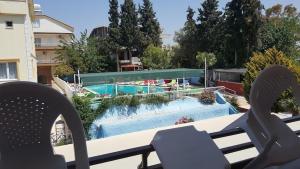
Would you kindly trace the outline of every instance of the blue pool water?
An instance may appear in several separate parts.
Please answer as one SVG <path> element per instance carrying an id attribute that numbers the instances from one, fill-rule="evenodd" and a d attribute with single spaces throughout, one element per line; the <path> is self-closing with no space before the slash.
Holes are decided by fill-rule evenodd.
<path id="1" fill-rule="evenodd" d="M 238 112 L 217 92 L 217 102 L 212 105 L 204 105 L 199 102 L 197 98 L 189 97 L 169 102 L 168 104 L 160 105 L 141 105 L 135 109 L 128 107 L 113 107 L 109 109 L 101 116 L 99 116 L 97 120 L 95 120 L 90 130 L 90 134 L 93 139 L 102 138 L 123 134 L 133 132 L 167 126 L 174 125 L 176 121 L 183 117 L 193 118 L 196 121 L 211 118 L 223 116 L 233 114 Z"/>
<path id="2" fill-rule="evenodd" d="M 101 95 L 105 95 L 116 96 L 116 85 L 108 84 L 103 84 L 101 85 L 87 86 L 86 89 L 87 89 Z M 138 93 L 148 93 L 148 86 L 144 86 L 128 85 L 118 85 L 117 90 L 118 93 L 134 95 Z M 163 92 L 164 90 L 163 88 L 155 86 L 150 86 L 150 93 L 154 93 Z"/>

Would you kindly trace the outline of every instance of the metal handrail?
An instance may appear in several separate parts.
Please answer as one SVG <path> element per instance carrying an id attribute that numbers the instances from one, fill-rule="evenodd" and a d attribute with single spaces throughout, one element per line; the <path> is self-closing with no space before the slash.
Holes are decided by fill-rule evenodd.
<path id="1" fill-rule="evenodd" d="M 91 166 L 94 165 L 100 164 L 113 161 L 130 157 L 138 155 L 142 155 L 142 164 L 139 166 L 142 166 L 142 169 L 162 169 L 161 165 L 160 164 L 151 166 L 147 166 L 147 159 L 148 155 L 152 152 L 154 152 L 154 148 L 150 145 L 147 145 L 143 146 L 137 147 L 130 149 L 124 150 L 106 154 L 92 157 L 89 158 L 89 162 Z M 235 128 L 233 129 L 227 130 L 211 133 L 210 134 L 211 138 L 214 139 L 231 136 L 239 134 L 245 133 L 243 129 L 239 128 Z M 253 143 L 249 142 L 245 143 L 244 143 L 224 148 L 220 150 L 225 154 L 227 154 L 247 149 L 254 147 Z M 234 169 L 239 169 L 243 167 L 249 163 L 252 159 L 253 158 L 249 159 L 248 159 L 231 164 L 231 168 Z M 284 119 L 282 120 L 286 123 L 290 123 L 298 121 L 300 121 L 300 116 L 294 116 L 296 117 L 292 117 Z M 67 163 L 68 169 L 75 169 L 75 161 L 71 161 Z M 294 132 L 298 135 L 300 135 L 300 130 L 299 130 Z"/>

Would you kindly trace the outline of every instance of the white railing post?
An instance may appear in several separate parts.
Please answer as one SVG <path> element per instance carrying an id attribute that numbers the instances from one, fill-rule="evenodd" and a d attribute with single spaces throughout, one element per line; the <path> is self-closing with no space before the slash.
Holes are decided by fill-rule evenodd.
<path id="1" fill-rule="evenodd" d="M 149 80 L 147 80 L 148 84 L 148 94 L 150 94 L 150 85 Z"/>

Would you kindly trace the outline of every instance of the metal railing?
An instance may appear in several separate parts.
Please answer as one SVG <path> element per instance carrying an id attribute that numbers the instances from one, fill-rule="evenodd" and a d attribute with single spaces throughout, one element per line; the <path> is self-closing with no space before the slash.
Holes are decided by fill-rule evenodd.
<path id="1" fill-rule="evenodd" d="M 100 164 L 117 160 L 123 159 L 134 156 L 140 155 L 142 156 L 142 160 L 141 164 L 137 167 L 141 169 L 163 169 L 161 165 L 160 164 L 149 166 L 148 165 L 148 157 L 150 153 L 155 151 L 153 147 L 150 145 L 146 145 L 144 146 L 137 147 L 130 149 L 124 150 L 102 155 L 91 157 L 89 159 L 89 163 L 91 166 Z M 226 130 L 218 132 L 210 133 L 210 135 L 212 139 L 216 139 L 235 135 L 245 133 L 243 129 L 239 128 L 235 128 L 235 129 Z M 253 143 L 249 142 L 246 143 L 245 143 L 234 145 L 229 147 L 223 148 L 220 150 L 224 153 L 222 154 L 227 154 L 236 152 L 254 147 Z M 240 169 L 247 165 L 252 159 L 251 157 L 250 159 L 248 159 L 231 164 L 231 169 Z M 282 120 L 286 123 L 290 123 L 298 121 L 300 121 L 300 116 L 290 117 Z M 75 161 L 71 161 L 67 163 L 68 169 L 75 169 Z M 296 131 L 293 131 L 298 135 L 300 135 L 300 130 Z"/>

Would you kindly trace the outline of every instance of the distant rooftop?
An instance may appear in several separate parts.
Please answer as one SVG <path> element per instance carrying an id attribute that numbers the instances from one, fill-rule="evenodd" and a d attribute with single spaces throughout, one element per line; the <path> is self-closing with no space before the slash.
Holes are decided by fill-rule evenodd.
<path id="1" fill-rule="evenodd" d="M 238 69 L 235 68 L 231 69 L 214 69 L 215 72 L 219 72 L 230 73 L 238 73 L 242 74 L 246 73 L 246 70 L 248 70 L 244 68 Z"/>
<path id="2" fill-rule="evenodd" d="M 35 34 L 43 34 L 47 33 L 52 34 L 52 33 L 65 34 L 73 34 L 74 30 L 75 29 L 71 26 L 63 22 L 44 14 L 43 14 L 41 5 L 37 4 L 34 4 L 35 22 L 34 20 L 35 25 L 33 28 Z"/>

